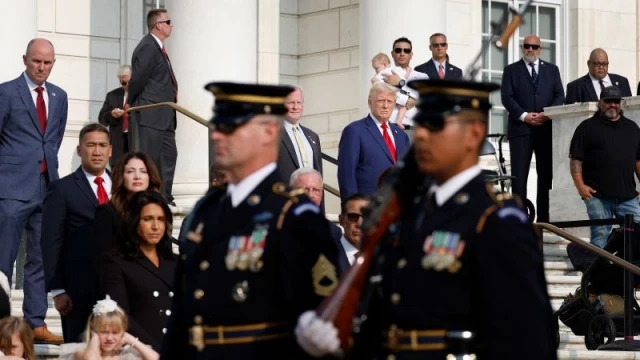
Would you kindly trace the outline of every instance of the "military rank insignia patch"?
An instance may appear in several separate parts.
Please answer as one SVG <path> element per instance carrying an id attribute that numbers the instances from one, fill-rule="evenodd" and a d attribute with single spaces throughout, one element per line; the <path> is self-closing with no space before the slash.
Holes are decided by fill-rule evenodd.
<path id="1" fill-rule="evenodd" d="M 501 219 L 504 219 L 510 217 L 516 218 L 519 222 L 524 223 L 528 222 L 528 217 L 526 213 L 521 209 L 516 207 L 510 206 L 506 207 L 504 207 L 500 209 L 496 212 L 496 216 Z"/>
<path id="2" fill-rule="evenodd" d="M 250 235 L 245 235 L 233 236 L 229 239 L 227 255 L 225 257 L 225 263 L 228 270 L 231 271 L 235 270 L 244 271 L 248 269 L 254 272 L 260 271 L 263 265 L 261 258 L 263 254 L 267 235 L 268 235 L 268 225 L 257 225 Z"/>
<path id="3" fill-rule="evenodd" d="M 434 231 L 431 235 L 427 236 L 423 245 L 423 249 L 425 253 L 422 259 L 422 267 L 426 270 L 432 269 L 436 271 L 442 271 L 446 269 L 451 273 L 457 273 L 462 265 L 459 259 L 463 254 L 465 246 L 465 242 L 460 238 L 460 234 L 456 233 L 441 231 Z"/>
<path id="4" fill-rule="evenodd" d="M 337 285 L 338 281 L 336 270 L 335 266 L 323 255 L 321 254 L 312 269 L 312 275 L 314 290 L 317 295 L 325 297 L 330 295 Z"/>

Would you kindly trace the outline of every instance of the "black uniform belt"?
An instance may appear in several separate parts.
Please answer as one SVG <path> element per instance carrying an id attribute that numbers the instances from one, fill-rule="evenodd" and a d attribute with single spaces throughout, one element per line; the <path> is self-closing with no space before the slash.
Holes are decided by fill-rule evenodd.
<path id="1" fill-rule="evenodd" d="M 254 324 L 227 326 L 212 326 L 200 325 L 192 326 L 189 330 L 190 338 L 189 343 L 197 348 L 201 351 L 206 345 L 225 345 L 244 344 L 261 341 L 266 341 L 291 336 L 291 326 L 287 323 L 258 323 Z"/>
<path id="2" fill-rule="evenodd" d="M 406 330 L 392 327 L 384 333 L 385 341 L 384 346 L 393 352 L 404 351 L 430 351 L 453 350 L 457 353 L 461 353 L 470 354 L 467 349 L 471 347 L 471 343 L 474 337 L 473 333 L 469 331 L 452 331 L 441 329 L 417 330 Z"/>

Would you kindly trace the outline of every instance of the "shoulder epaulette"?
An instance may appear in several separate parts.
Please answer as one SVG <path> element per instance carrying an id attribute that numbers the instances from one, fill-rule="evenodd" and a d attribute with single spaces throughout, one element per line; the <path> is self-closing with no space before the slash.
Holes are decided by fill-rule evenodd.
<path id="1" fill-rule="evenodd" d="M 527 220 L 526 214 L 522 211 L 523 207 L 523 203 L 518 195 L 505 192 L 495 192 L 491 184 L 486 184 L 486 191 L 493 203 L 492 205 L 485 209 L 476 226 L 476 233 L 480 233 L 483 229 L 486 222 L 487 218 L 500 209 L 508 206 L 513 209 L 508 215 L 515 215 L 520 218 L 523 214 Z"/>
<path id="2" fill-rule="evenodd" d="M 306 194 L 305 193 L 304 189 L 293 189 L 281 182 L 276 182 L 272 187 L 272 191 L 277 195 L 282 196 L 288 199 L 284 205 L 278 218 L 277 225 L 277 229 L 280 230 L 283 225 L 285 217 L 291 206 L 299 202 L 300 200 L 300 195 Z"/>

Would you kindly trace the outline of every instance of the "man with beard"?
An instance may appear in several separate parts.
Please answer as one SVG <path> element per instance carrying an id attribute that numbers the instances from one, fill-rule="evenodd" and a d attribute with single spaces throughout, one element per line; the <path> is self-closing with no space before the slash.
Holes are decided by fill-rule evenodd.
<path id="1" fill-rule="evenodd" d="M 579 194 L 586 204 L 589 219 L 608 219 L 614 216 L 621 217 L 627 214 L 634 214 L 634 222 L 640 223 L 640 206 L 635 186 L 634 172 L 640 178 L 640 129 L 636 123 L 623 115 L 622 100 L 623 95 L 619 87 L 611 86 L 602 90 L 597 112 L 593 116 L 583 121 L 576 129 L 570 145 L 570 164 L 571 174 Z M 591 226 L 591 242 L 601 248 L 605 245 L 611 226 Z"/>
<path id="2" fill-rule="evenodd" d="M 508 135 L 511 158 L 511 175 L 515 177 L 513 181 L 513 193 L 518 195 L 523 199 L 527 198 L 527 182 L 532 156 L 535 152 L 536 160 L 536 171 L 538 176 L 536 205 L 538 222 L 549 222 L 549 193 L 552 183 L 552 128 L 551 119 L 544 114 L 543 109 L 549 106 L 562 105 L 564 101 L 564 92 L 558 67 L 539 58 L 542 49 L 540 38 L 534 35 L 524 37 L 522 48 L 523 58 L 519 61 L 509 65 L 504 69 L 501 94 L 502 102 L 509 114 L 508 121 Z"/>

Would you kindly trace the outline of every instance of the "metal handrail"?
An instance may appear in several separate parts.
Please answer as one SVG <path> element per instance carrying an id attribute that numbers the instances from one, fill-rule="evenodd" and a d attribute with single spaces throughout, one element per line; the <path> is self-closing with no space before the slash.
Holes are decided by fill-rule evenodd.
<path id="1" fill-rule="evenodd" d="M 565 231 L 553 225 L 546 223 L 534 223 L 533 226 L 541 230 L 546 230 L 551 232 L 586 249 L 607 260 L 620 266 L 636 275 L 640 276 L 640 267 L 637 266 L 608 252 Z"/>
<path id="2" fill-rule="evenodd" d="M 137 106 L 128 108 L 127 111 L 129 113 L 133 113 L 138 112 L 144 110 L 154 109 L 162 107 L 169 107 L 191 119 L 210 129 L 212 128 L 210 122 L 196 114 L 177 104 L 173 102 L 162 102 L 153 104 Z M 327 184 L 323 184 L 324 189 L 331 194 L 340 198 L 340 194 L 339 190 Z M 332 163 L 338 162 L 337 160 L 323 153 L 321 158 L 326 159 L 328 158 L 334 160 Z"/>

